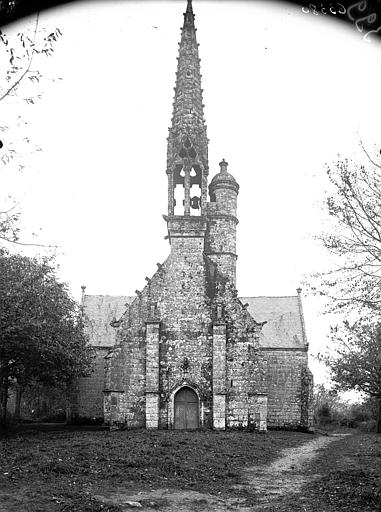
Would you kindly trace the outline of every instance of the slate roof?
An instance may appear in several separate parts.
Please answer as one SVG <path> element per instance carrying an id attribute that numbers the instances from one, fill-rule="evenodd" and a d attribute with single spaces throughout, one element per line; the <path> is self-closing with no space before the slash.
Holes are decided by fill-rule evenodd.
<path id="1" fill-rule="evenodd" d="M 94 346 L 108 346 L 112 347 L 115 343 L 116 329 L 110 326 L 110 322 L 115 318 L 118 320 L 126 310 L 126 303 L 130 304 L 135 297 L 123 296 L 93 295 L 85 295 L 84 300 L 84 308 L 86 327 L 87 332 L 90 338 L 90 344 Z"/>
<path id="2" fill-rule="evenodd" d="M 260 297 L 241 297 L 242 304 L 249 303 L 248 311 L 257 322 L 267 321 L 262 330 L 263 334 L 260 344 L 262 347 L 273 348 L 304 348 L 306 344 L 303 315 L 301 309 L 298 296 L 269 297 L 264 296 Z"/>
<path id="3" fill-rule="evenodd" d="M 248 303 L 248 311 L 257 322 L 267 321 L 262 330 L 263 334 L 260 341 L 260 346 L 264 348 L 283 348 L 304 349 L 306 344 L 303 319 L 298 296 L 270 297 L 263 296 L 261 297 L 239 297 L 243 304 Z M 115 318 L 118 320 L 126 310 L 126 303 L 130 304 L 135 297 L 128 296 L 86 295 L 84 301 L 84 309 L 91 346 L 113 346 L 115 342 L 116 329 L 110 326 L 110 322 Z"/>

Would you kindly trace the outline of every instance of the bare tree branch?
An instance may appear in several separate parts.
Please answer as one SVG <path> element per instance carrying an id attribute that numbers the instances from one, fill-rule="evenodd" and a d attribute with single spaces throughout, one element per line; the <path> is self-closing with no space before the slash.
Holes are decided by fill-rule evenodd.
<path id="1" fill-rule="evenodd" d="M 376 163 L 370 156 L 367 151 L 366 151 L 364 147 L 361 138 L 359 142 L 360 144 L 360 145 L 370 162 L 375 166 L 381 169 L 381 165 Z"/>
<path id="2" fill-rule="evenodd" d="M 53 248 L 57 249 L 59 247 L 56 245 L 47 245 L 36 243 L 28 243 L 17 241 L 19 240 L 10 239 L 6 237 L 0 235 L 0 240 L 2 240 L 9 243 L 18 245 L 23 246 L 31 246 L 47 248 Z"/>
<path id="3" fill-rule="evenodd" d="M 0 101 L 1 101 L 13 91 L 20 83 L 30 70 L 30 69 L 33 59 L 35 53 L 35 49 L 33 48 L 32 48 L 27 67 L 18 79 L 0 96 Z M 37 30 L 39 21 L 39 12 L 37 12 L 36 17 L 36 21 L 34 31 L 33 42 L 32 46 L 34 46 L 36 39 Z"/>

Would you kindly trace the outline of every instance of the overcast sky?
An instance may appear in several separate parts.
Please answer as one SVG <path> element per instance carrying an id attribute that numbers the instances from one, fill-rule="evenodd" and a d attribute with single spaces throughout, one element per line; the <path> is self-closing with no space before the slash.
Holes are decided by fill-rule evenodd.
<path id="1" fill-rule="evenodd" d="M 20 128 L 2 134 L 4 145 L 13 134 L 23 156 L 1 170 L 2 191 L 19 198 L 26 232 L 39 231 L 39 242 L 56 245 L 61 278 L 69 283 L 74 297 L 79 298 L 82 283 L 90 294 L 132 295 L 167 257 L 169 249 L 163 215 L 167 208 L 166 141 L 172 110 L 178 45 L 186 0 L 166 2 L 77 2 L 41 14 L 40 27 L 59 28 L 62 33 L 52 57 L 36 59 L 34 63 L 45 77 L 40 86 L 42 97 L 32 106 L 21 99 L 34 84 L 24 84 L 18 96 L 1 103 L 1 124 Z M 218 171 L 221 158 L 229 161 L 229 170 L 240 183 L 238 241 L 238 289 L 241 296 L 292 295 L 308 275 L 329 265 L 331 260 L 312 238 L 320 231 L 324 216 L 320 208 L 326 186 L 324 164 L 336 162 L 338 155 L 360 158 L 359 137 L 370 147 L 379 142 L 380 45 L 363 41 L 358 29 L 322 15 L 303 14 L 301 7 L 284 2 L 194 1 L 208 134 L 210 178 Z M 307 328 L 312 354 L 325 347 L 328 320 L 319 315 L 320 304 L 313 298 L 303 297 Z M 35 23 L 33 17 L 8 28 L 8 34 L 24 31 Z M 324 377 L 313 361 L 311 366 L 319 383 Z M 15 173 L 19 163 L 25 166 L 23 173 Z M 35 145 L 43 151 L 30 152 Z M 26 133 L 31 143 L 22 140 Z"/>

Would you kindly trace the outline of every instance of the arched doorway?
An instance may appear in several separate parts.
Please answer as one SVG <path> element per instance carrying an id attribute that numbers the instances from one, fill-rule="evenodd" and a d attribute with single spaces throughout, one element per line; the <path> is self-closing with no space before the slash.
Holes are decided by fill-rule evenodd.
<path id="1" fill-rule="evenodd" d="M 175 429 L 196 429 L 199 425 L 199 403 L 197 395 L 190 387 L 182 387 L 176 394 L 174 399 L 175 419 Z"/>

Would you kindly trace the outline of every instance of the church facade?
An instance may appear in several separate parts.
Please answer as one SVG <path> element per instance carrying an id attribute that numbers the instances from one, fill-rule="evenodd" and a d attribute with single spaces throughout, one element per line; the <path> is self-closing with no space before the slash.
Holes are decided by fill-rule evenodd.
<path id="1" fill-rule="evenodd" d="M 71 418 L 86 417 L 103 418 L 106 424 L 137 428 L 163 429 L 228 428 L 310 428 L 312 420 L 312 376 L 308 368 L 308 347 L 303 318 L 300 289 L 295 297 L 239 297 L 236 287 L 236 244 L 238 183 L 229 171 L 227 162 L 222 159 L 219 171 L 208 184 L 208 141 L 203 109 L 200 67 L 192 2 L 188 0 L 180 41 L 172 122 L 169 132 L 167 154 L 168 211 L 164 218 L 167 224 L 170 253 L 151 278 L 146 277 L 146 286 L 133 297 L 89 296 L 83 291 L 82 303 L 86 328 L 97 355 L 93 375 L 77 382 L 72 391 L 70 411 Z"/>

